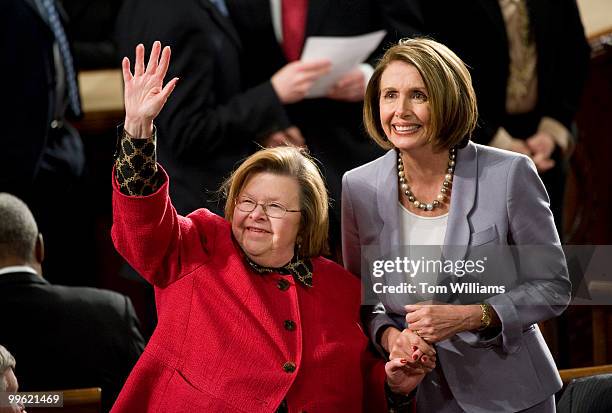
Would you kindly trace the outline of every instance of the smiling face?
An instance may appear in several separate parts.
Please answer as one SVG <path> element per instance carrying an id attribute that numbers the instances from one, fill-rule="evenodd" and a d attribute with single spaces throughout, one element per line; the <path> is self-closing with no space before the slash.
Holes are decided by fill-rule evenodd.
<path id="1" fill-rule="evenodd" d="M 393 145 L 403 151 L 407 151 L 427 145 L 430 121 L 430 110 L 429 95 L 422 77 L 415 66 L 401 61 L 393 61 L 387 67 L 382 74 L 380 81 L 380 93 L 379 102 L 381 123 L 384 133 Z"/>
<path id="2" fill-rule="evenodd" d="M 234 206 L 232 221 L 232 232 L 241 247 L 250 258 L 259 265 L 271 267 L 279 267 L 290 261 L 293 256 L 301 218 L 300 212 L 286 212 L 283 218 L 271 218 L 266 215 L 262 205 L 257 205 L 252 212 L 245 212 Z M 289 210 L 300 210 L 300 194 L 298 181 L 291 177 L 265 172 L 260 172 L 249 178 L 238 195 L 238 200 L 250 200 L 260 204 L 278 204 Z"/>

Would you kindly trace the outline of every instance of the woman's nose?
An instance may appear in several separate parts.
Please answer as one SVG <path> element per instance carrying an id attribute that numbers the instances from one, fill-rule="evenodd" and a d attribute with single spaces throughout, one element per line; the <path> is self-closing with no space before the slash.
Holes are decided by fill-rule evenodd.
<path id="1" fill-rule="evenodd" d="M 398 103 L 397 107 L 395 109 L 395 116 L 398 118 L 402 119 L 407 117 L 410 116 L 411 110 L 410 102 L 404 101 Z"/>
<path id="2" fill-rule="evenodd" d="M 265 212 L 264 205 L 260 203 L 258 203 L 250 214 L 251 218 L 255 220 L 267 218 L 267 214 Z"/>

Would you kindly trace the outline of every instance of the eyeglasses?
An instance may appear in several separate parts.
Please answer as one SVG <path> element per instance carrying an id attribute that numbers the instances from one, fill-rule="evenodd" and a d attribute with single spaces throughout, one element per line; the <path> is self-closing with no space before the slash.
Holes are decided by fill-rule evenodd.
<path id="1" fill-rule="evenodd" d="M 259 204 L 261 205 L 265 214 L 270 218 L 283 218 L 287 212 L 301 212 L 301 210 L 296 210 L 288 209 L 280 203 L 274 202 L 256 202 L 249 198 L 244 197 L 235 200 L 235 205 L 240 211 L 249 213 L 255 210 Z"/>

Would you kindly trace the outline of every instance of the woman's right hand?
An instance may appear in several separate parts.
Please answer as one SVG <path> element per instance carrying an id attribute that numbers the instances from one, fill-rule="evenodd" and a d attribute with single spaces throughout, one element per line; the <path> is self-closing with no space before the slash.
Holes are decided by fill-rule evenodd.
<path id="1" fill-rule="evenodd" d="M 269 148 L 288 145 L 298 147 L 305 147 L 305 141 L 301 132 L 296 126 L 292 126 L 287 129 L 275 132 L 271 134 L 264 138 L 261 142 L 262 146 Z"/>
<path id="2" fill-rule="evenodd" d="M 168 69 L 171 53 L 170 47 L 166 46 L 161 52 L 161 43 L 157 40 L 153 45 L 149 61 L 145 70 L 144 61 L 145 48 L 141 43 L 136 48 L 136 54 L 133 75 L 130 71 L 130 60 L 125 56 L 122 62 L 122 66 L 124 85 L 124 99 L 126 116 L 124 126 L 127 133 L 136 138 L 149 138 L 153 132 L 153 121 L 160 112 L 169 96 L 175 88 L 178 78 L 173 79 L 163 86 L 163 81 Z"/>

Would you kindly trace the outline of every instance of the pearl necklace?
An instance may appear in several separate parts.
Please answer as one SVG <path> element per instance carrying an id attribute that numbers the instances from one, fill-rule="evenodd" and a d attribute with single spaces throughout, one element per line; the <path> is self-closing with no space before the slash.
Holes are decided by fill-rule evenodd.
<path id="1" fill-rule="evenodd" d="M 426 211 L 431 211 L 440 206 L 444 202 L 450 194 L 456 161 L 456 148 L 454 147 L 449 150 L 449 159 L 447 173 L 443 182 L 441 188 L 436 200 L 434 200 L 430 203 L 424 203 L 416 199 L 409 186 L 405 178 L 404 167 L 400 151 L 397 149 L 398 159 L 398 173 L 400 190 L 416 208 Z"/>

